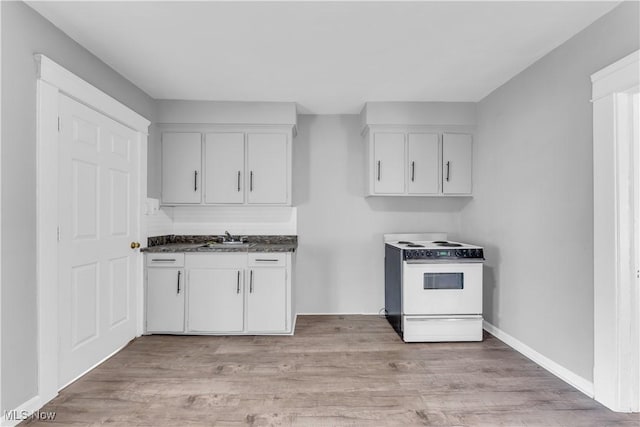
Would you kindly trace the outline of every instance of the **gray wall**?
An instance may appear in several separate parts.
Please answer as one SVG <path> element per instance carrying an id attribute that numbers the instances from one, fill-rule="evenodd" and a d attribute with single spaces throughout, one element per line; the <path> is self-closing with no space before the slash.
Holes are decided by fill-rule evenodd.
<path id="1" fill-rule="evenodd" d="M 2 67 L 2 224 L 2 289 L 1 332 L 2 410 L 15 408 L 37 394 L 37 328 L 35 244 L 36 240 L 36 69 L 33 57 L 34 53 L 42 53 L 149 119 L 153 120 L 155 104 L 151 98 L 68 37 L 22 2 L 0 2 L 2 9 L 1 29 L 2 33 L 1 59 Z"/>
<path id="2" fill-rule="evenodd" d="M 561 365 L 588 380 L 592 379 L 593 357 L 593 201 L 591 74 L 639 48 L 638 2 L 630 2 L 621 5 L 483 99 L 478 106 L 478 129 L 474 157 L 474 199 L 461 213 L 461 231 L 464 239 L 485 245 L 487 252 L 484 307 L 486 320 Z"/>
<path id="3" fill-rule="evenodd" d="M 360 118 L 356 115 L 304 115 L 298 117 L 298 135 L 293 144 L 293 202 L 298 210 L 298 225 L 299 245 L 296 268 L 297 309 L 299 313 L 377 313 L 384 306 L 383 233 L 397 232 L 446 231 L 455 237 L 459 227 L 459 212 L 468 199 L 365 197 L 365 144 L 360 136 Z"/>

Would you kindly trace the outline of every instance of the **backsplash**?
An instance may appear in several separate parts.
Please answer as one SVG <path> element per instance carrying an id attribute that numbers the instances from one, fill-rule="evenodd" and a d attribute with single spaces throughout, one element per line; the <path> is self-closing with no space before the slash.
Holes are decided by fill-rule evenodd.
<path id="1" fill-rule="evenodd" d="M 164 206 L 153 214 L 146 216 L 147 222 L 147 232 L 149 237 L 171 235 L 222 235 L 226 231 L 236 235 L 297 235 L 297 207 L 266 207 L 244 206 L 231 207 L 223 206 L 184 206 L 168 207 Z"/>

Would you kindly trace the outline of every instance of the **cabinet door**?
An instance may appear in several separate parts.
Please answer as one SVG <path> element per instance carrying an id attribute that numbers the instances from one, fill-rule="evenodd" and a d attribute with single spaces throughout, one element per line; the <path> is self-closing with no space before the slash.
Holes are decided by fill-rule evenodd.
<path id="1" fill-rule="evenodd" d="M 247 298 L 247 330 L 250 332 L 285 332 L 287 327 L 286 322 L 287 313 L 286 310 L 286 272 L 285 268 L 254 268 L 249 271 L 249 292 Z"/>
<path id="2" fill-rule="evenodd" d="M 146 328 L 147 332 L 184 332 L 184 313 L 185 301 L 184 297 L 185 293 L 184 269 L 180 268 L 147 268 L 147 275 L 146 318 Z"/>
<path id="3" fill-rule="evenodd" d="M 418 133 L 410 133 L 408 136 L 408 194 L 439 194 L 440 178 L 441 177 L 439 167 L 440 163 L 438 134 Z"/>
<path id="4" fill-rule="evenodd" d="M 289 191 L 288 144 L 288 138 L 286 134 L 269 134 L 249 133 L 247 137 L 247 151 L 248 183 L 247 202 L 251 204 L 288 204 Z"/>
<path id="5" fill-rule="evenodd" d="M 205 164 L 204 168 L 205 174 L 205 203 L 236 204 L 244 203 L 244 166 L 245 154 L 243 133 L 212 133 L 205 136 Z"/>
<path id="6" fill-rule="evenodd" d="M 197 204 L 201 202 L 201 133 L 163 133 L 162 138 L 162 203 L 186 203 Z"/>
<path id="7" fill-rule="evenodd" d="M 188 281 L 188 318 L 187 327 L 189 331 L 198 332 L 241 332 L 243 328 L 243 294 L 242 271 L 237 269 L 190 269 Z"/>
<path id="8" fill-rule="evenodd" d="M 374 193 L 379 194 L 401 194 L 405 192 L 405 154 L 404 133 L 374 133 L 374 166 L 373 164 Z"/>
<path id="9" fill-rule="evenodd" d="M 443 136 L 443 194 L 471 194 L 472 184 L 472 136 L 468 134 L 449 134 L 445 133 Z"/>

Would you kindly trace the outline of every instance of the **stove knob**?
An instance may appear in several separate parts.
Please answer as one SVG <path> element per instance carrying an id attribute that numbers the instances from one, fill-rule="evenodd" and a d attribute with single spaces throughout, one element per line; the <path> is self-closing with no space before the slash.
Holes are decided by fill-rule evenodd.
<path id="1" fill-rule="evenodd" d="M 431 256 L 432 258 L 433 254 L 431 250 L 426 250 L 425 253 L 426 257 L 430 258 Z"/>
<path id="2" fill-rule="evenodd" d="M 461 250 L 455 250 L 455 256 L 458 257 L 462 257 L 464 256 L 464 252 Z"/>

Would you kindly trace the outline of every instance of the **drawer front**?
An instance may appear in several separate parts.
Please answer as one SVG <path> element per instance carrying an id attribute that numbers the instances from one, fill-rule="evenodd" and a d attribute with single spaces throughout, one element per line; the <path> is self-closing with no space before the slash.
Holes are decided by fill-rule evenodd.
<path id="1" fill-rule="evenodd" d="M 184 267 L 184 253 L 147 253 L 146 256 L 146 265 L 149 267 Z"/>
<path id="2" fill-rule="evenodd" d="M 248 263 L 249 267 L 267 267 L 271 266 L 278 267 L 282 267 L 286 266 L 287 253 L 249 253 L 248 259 Z"/>
<path id="3" fill-rule="evenodd" d="M 478 316 L 443 318 L 434 318 L 415 316 L 403 316 L 403 340 L 406 342 L 441 342 L 464 341 L 482 341 L 482 317 Z"/>

